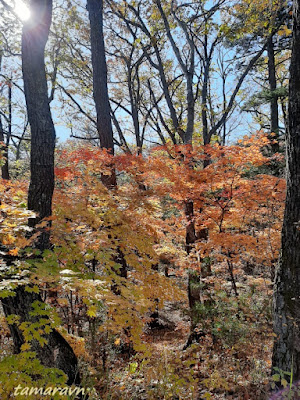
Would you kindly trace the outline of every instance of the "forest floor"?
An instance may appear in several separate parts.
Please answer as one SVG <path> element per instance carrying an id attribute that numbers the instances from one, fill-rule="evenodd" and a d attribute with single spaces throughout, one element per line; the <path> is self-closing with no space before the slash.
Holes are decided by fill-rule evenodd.
<path id="1" fill-rule="evenodd" d="M 222 346 L 219 341 L 215 342 L 210 334 L 204 335 L 198 344 L 193 344 L 183 351 L 190 334 L 190 324 L 189 317 L 182 311 L 187 309 L 187 302 L 166 303 L 161 311 L 159 319 L 163 327 L 159 329 L 146 330 L 143 339 L 151 350 L 151 354 L 146 362 L 133 359 L 124 374 L 124 364 L 120 363 L 111 375 L 110 380 L 110 399 L 131 400 L 205 400 L 209 399 L 222 400 L 266 400 L 270 399 L 269 390 L 269 380 L 273 339 L 270 325 L 262 335 L 257 334 L 248 345 L 227 348 Z"/>
<path id="2" fill-rule="evenodd" d="M 188 301 L 187 296 L 180 301 L 166 302 L 159 312 L 159 327 L 152 329 L 148 328 L 144 330 L 142 340 L 146 345 L 146 353 L 133 355 L 129 358 L 127 353 L 122 354 L 117 348 L 109 356 L 109 372 L 100 378 L 95 386 L 95 395 L 90 396 L 91 400 L 253 400 L 270 400 L 270 371 L 273 340 L 272 325 L 266 306 L 272 299 L 270 285 L 265 285 L 265 290 L 255 290 L 250 296 L 247 289 L 254 278 L 250 277 L 243 285 L 239 285 L 238 316 L 231 308 L 235 297 L 228 296 L 213 304 L 220 309 L 213 317 L 210 309 L 199 325 L 203 334 L 199 341 L 184 349 L 190 334 L 190 319 L 188 313 Z M 11 341 L 7 327 L 3 330 L 1 337 L 2 349 L 10 349 Z M 181 278 L 180 286 L 186 286 L 187 281 Z M 257 277 L 258 282 L 262 284 L 263 280 Z"/>

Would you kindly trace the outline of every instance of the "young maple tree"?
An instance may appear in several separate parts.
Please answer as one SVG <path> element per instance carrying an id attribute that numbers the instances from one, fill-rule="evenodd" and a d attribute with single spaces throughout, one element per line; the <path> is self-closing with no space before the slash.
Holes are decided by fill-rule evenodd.
<path id="1" fill-rule="evenodd" d="M 54 311 L 58 313 L 66 329 L 64 335 L 74 348 L 78 356 L 98 370 L 108 370 L 112 348 L 133 347 L 141 359 L 148 363 L 153 359 L 150 354 L 151 346 L 145 340 L 144 330 L 157 306 L 161 311 L 165 302 L 184 299 L 182 306 L 189 310 L 193 328 L 199 333 L 198 344 L 206 356 L 202 366 L 208 370 L 213 366 L 220 374 L 224 366 L 220 363 L 214 364 L 208 352 L 220 351 L 228 362 L 233 362 L 237 348 L 243 361 L 249 356 L 244 350 L 244 343 L 254 336 L 258 338 L 262 330 L 266 330 L 265 342 L 269 340 L 268 316 L 271 272 L 278 256 L 280 221 L 282 217 L 285 185 L 284 180 L 264 174 L 264 168 L 270 159 L 261 152 L 269 143 L 264 136 L 253 136 L 231 146 L 212 145 L 208 146 L 195 145 L 193 149 L 182 146 L 155 147 L 148 157 L 125 155 L 113 156 L 104 150 L 91 146 L 64 145 L 57 152 L 55 173 L 57 184 L 54 196 L 51 235 L 52 249 L 45 252 L 39 262 L 24 262 L 20 271 L 28 271 L 29 282 L 40 282 L 49 303 L 53 306 L 51 317 L 54 329 L 58 324 Z M 190 254 L 185 251 L 186 218 L 185 207 L 186 198 L 190 198 L 194 205 L 194 222 L 197 239 Z M 24 193 L 19 192 L 19 196 L 10 196 L 19 186 L 5 182 L 7 197 L 2 201 L 6 214 L 4 221 L 8 224 L 14 219 L 17 228 L 19 221 L 8 212 L 9 207 L 21 206 Z M 22 248 L 29 245 L 20 231 L 10 237 L 7 229 L 1 237 L 2 242 L 6 240 L 8 251 L 22 252 Z M 119 181 L 118 187 L 112 191 L 103 185 L 102 176 L 111 174 L 111 165 L 116 169 Z M 187 270 L 195 277 L 195 283 L 190 288 L 190 299 L 174 282 L 174 278 L 186 283 Z M 120 267 L 115 256 L 121 250 L 128 266 L 127 280 L 117 272 Z M 207 378 L 201 383 L 211 391 L 214 387 L 213 378 Z M 210 164 L 203 169 L 203 160 L 210 157 Z M 264 353 L 264 363 L 267 369 L 268 355 Z M 115 284 L 119 292 L 110 290 Z M 206 232 L 205 239 L 198 233 Z"/>
<path id="2" fill-rule="evenodd" d="M 218 145 L 202 146 L 187 149 L 183 146 L 175 148 L 170 147 L 157 149 L 145 160 L 139 157 L 131 158 L 127 156 L 118 157 L 122 167 L 137 181 L 142 181 L 151 188 L 150 194 L 156 202 L 156 222 L 152 222 L 152 226 L 156 226 L 163 239 L 164 246 L 169 242 L 169 250 L 177 264 L 195 271 L 196 276 L 195 287 L 189 292 L 191 308 L 195 305 L 194 295 L 199 303 L 203 303 L 202 288 L 203 284 L 200 280 L 216 282 L 215 273 L 210 277 L 213 264 L 218 269 L 225 270 L 231 283 L 234 294 L 238 296 L 236 281 L 243 269 L 258 264 L 269 269 L 269 277 L 273 276 L 273 270 L 278 257 L 280 222 L 282 217 L 285 185 L 284 180 L 264 174 L 262 169 L 272 160 L 262 154 L 261 149 L 267 146 L 269 142 L 265 136 L 246 138 L 237 145 L 223 147 Z M 188 197 L 194 204 L 193 223 L 195 227 L 195 245 L 188 256 L 184 254 L 184 241 L 186 218 L 185 203 Z M 162 206 L 163 202 L 173 209 L 169 217 L 163 217 Z M 203 169 L 203 162 L 209 156 L 210 164 Z M 177 244 L 176 252 L 170 250 Z M 157 220 L 159 207 L 161 215 Z"/>

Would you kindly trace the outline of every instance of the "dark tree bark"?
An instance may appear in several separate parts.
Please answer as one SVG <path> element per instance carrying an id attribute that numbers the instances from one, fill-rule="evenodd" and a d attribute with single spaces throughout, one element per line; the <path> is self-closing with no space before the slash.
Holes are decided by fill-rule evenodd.
<path id="1" fill-rule="evenodd" d="M 9 180 L 10 178 L 9 167 L 8 148 L 9 150 L 10 141 L 12 134 L 12 81 L 10 78 L 8 81 L 8 131 L 6 135 L 6 147 L 5 152 L 6 162 L 4 166 L 4 168 L 3 175 L 6 177 L 3 179 Z"/>
<path id="2" fill-rule="evenodd" d="M 52 0 L 31 0 L 32 17 L 24 24 L 22 36 L 22 66 L 24 85 L 24 89 L 28 115 L 31 131 L 31 161 L 30 165 L 31 173 L 31 177 L 28 198 L 28 208 L 38 213 L 37 218 L 31 224 L 35 224 L 42 219 L 51 215 L 52 211 L 52 198 L 54 187 L 54 165 L 55 131 L 50 109 L 44 60 L 44 52 L 50 28 L 52 15 Z M 43 247 L 49 247 L 47 242 L 39 244 Z"/>
<path id="3" fill-rule="evenodd" d="M 139 69 L 144 56 L 141 57 L 137 63 L 133 63 L 133 52 L 134 48 L 133 47 L 128 58 L 126 57 L 123 58 L 126 63 L 127 71 L 127 82 L 129 94 L 130 106 L 131 110 L 130 114 L 132 118 L 134 128 L 134 132 L 136 140 L 137 150 L 137 154 L 142 154 L 143 138 L 141 134 L 139 115 L 139 105 L 141 97 L 140 90 L 140 86 Z"/>
<path id="4" fill-rule="evenodd" d="M 64 372 L 68 377 L 68 384 L 70 385 L 74 383 L 79 386 L 80 382 L 80 377 L 78 372 L 77 359 L 71 347 L 63 337 L 54 329 L 50 334 L 46 336 L 47 342 L 42 348 L 36 340 L 31 341 L 32 350 L 36 352 L 38 358 L 42 364 L 48 367 L 53 367 L 58 368 Z M 35 301 L 41 301 L 41 298 L 39 294 L 31 293 L 26 292 L 24 286 L 19 286 L 15 291 L 16 295 L 13 297 L 8 297 L 2 300 L 3 309 L 6 316 L 13 314 L 20 316 L 20 322 L 29 321 L 33 323 L 37 321 L 30 315 L 30 311 L 32 311 L 32 303 Z M 22 344 L 24 344 L 24 339 L 21 330 L 15 325 L 10 325 L 10 330 L 13 340 L 15 353 L 20 353 Z"/>
<path id="5" fill-rule="evenodd" d="M 287 372 L 293 371 L 293 379 L 297 382 L 300 378 L 300 299 L 299 295 L 300 287 L 300 228 L 299 224 L 300 218 L 300 0 L 293 0 L 293 29 L 292 52 L 290 71 L 289 96 L 289 127 L 287 137 L 287 192 L 285 212 L 282 233 L 282 250 L 279 264 L 276 273 L 274 292 L 274 331 L 277 336 L 275 340 L 273 352 L 273 372 L 275 367 Z"/>
<path id="6" fill-rule="evenodd" d="M 275 57 L 274 50 L 273 37 L 269 37 L 267 48 L 268 56 L 268 77 L 271 94 L 270 111 L 271 112 L 270 119 L 270 132 L 277 135 L 271 139 L 277 139 L 278 141 L 279 129 L 278 105 L 278 98 L 275 93 L 276 87 L 277 89 L 276 74 Z M 276 153 L 279 149 L 278 143 L 272 143 L 272 150 Z"/>
<path id="7" fill-rule="evenodd" d="M 194 212 L 194 204 L 192 200 L 187 200 L 184 205 L 185 207 L 185 214 L 187 219 L 186 234 L 186 242 L 185 240 L 186 246 L 186 250 L 187 254 L 190 254 L 191 250 L 192 250 L 197 239 L 196 232 L 195 233 Z"/>
<path id="8" fill-rule="evenodd" d="M 112 125 L 110 111 L 110 107 L 107 82 L 107 67 L 105 53 L 105 49 L 103 27 L 103 0 L 87 0 L 87 8 L 89 16 L 90 26 L 91 53 L 92 57 L 93 77 L 93 94 L 96 108 L 97 120 L 97 129 L 101 147 L 109 150 L 112 155 L 114 154 L 113 135 Z M 111 168 L 112 172 L 110 176 L 102 176 L 102 182 L 108 187 L 112 187 L 116 186 L 116 177 L 114 168 Z"/>
<path id="9" fill-rule="evenodd" d="M 110 154 L 114 155 L 113 135 L 107 81 L 107 67 L 105 53 L 105 48 L 103 28 L 103 0 L 87 0 L 87 8 L 89 16 L 90 26 L 90 34 L 93 72 L 93 94 L 96 108 L 97 120 L 97 128 L 100 140 L 101 148 L 105 148 L 110 151 Z M 116 273 L 122 277 L 127 278 L 127 266 L 125 258 L 121 250 L 118 248 L 115 260 L 120 266 L 119 270 Z M 116 176 L 114 167 L 111 164 L 111 175 L 102 175 L 101 179 L 103 183 L 108 189 L 112 189 L 117 186 Z M 116 285 L 112 285 L 112 289 L 115 293 L 119 294 L 119 289 Z"/>
<path id="10" fill-rule="evenodd" d="M 8 180 L 10 179 L 9 172 L 8 151 L 9 140 L 10 138 L 9 134 L 6 134 L 6 140 L 5 142 L 4 130 L 3 128 L 1 114 L 0 117 L 0 142 L 4 143 L 0 146 L 0 150 L 2 153 L 2 155 L 5 159 L 4 163 L 1 168 L 1 175 L 2 179 Z M 0 70 L 1 72 L 2 60 L 2 51 L 0 51 Z M 11 99 L 11 86 L 9 89 L 9 93 L 10 101 Z M 10 107 L 10 117 L 11 115 L 11 106 Z M 11 131 L 11 123 L 9 125 Z M 11 117 L 10 120 L 11 121 Z"/>
<path id="11" fill-rule="evenodd" d="M 44 52 L 50 28 L 52 15 L 52 0 L 31 0 L 30 4 L 31 10 L 31 18 L 23 25 L 22 40 L 22 64 L 25 95 L 29 122 L 31 129 L 31 177 L 28 198 L 28 208 L 36 212 L 38 216 L 29 223 L 34 227 L 40 220 L 51 215 L 52 198 L 54 187 L 54 165 L 55 131 L 50 111 L 44 60 Z M 77 359 L 71 347 L 57 330 L 53 330 L 50 334 L 46 335 L 47 343 L 43 348 L 37 341 L 32 341 L 32 348 L 36 353 L 42 364 L 48 367 L 60 368 L 68 375 L 68 384 L 74 383 L 79 384 L 80 380 L 77 363 Z M 2 302 L 5 315 L 14 314 L 20 316 L 20 322 L 28 321 L 34 323 L 36 317 L 31 316 L 32 303 L 37 300 L 42 301 L 40 295 L 26 292 L 24 286 L 19 285 L 15 291 L 15 296 L 4 298 Z M 20 352 L 24 340 L 22 332 L 17 325 L 11 325 L 10 329 L 14 343 L 15 351 Z M 42 230 L 36 244 L 37 249 L 43 250 L 50 247 L 49 234 L 46 230 Z"/>
<path id="12" fill-rule="evenodd" d="M 0 146 L 0 150 L 2 153 L 2 155 L 5 159 L 4 163 L 1 168 L 1 175 L 2 179 L 9 180 L 9 174 L 8 159 L 8 155 L 7 146 L 5 142 L 4 133 L 1 116 L 0 117 L 0 142 L 4 143 Z"/>
<path id="13" fill-rule="evenodd" d="M 214 50 L 217 44 L 218 40 L 216 37 L 209 50 L 208 45 L 208 35 L 205 33 L 203 43 L 203 53 L 202 60 L 204 65 L 203 78 L 203 83 L 201 97 L 201 109 L 202 129 L 203 143 L 204 145 L 209 144 L 211 140 L 211 136 L 208 127 L 208 118 L 207 114 L 208 104 L 208 91 L 210 75 L 211 62 Z"/>

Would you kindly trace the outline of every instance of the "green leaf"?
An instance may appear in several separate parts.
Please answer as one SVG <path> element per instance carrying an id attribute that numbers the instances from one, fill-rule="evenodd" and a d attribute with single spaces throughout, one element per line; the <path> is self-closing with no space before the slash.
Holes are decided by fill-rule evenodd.
<path id="1" fill-rule="evenodd" d="M 136 372 L 138 365 L 138 363 L 136 362 L 132 362 L 134 363 L 130 363 L 129 368 L 129 370 L 130 374 L 134 374 Z"/>
<path id="2" fill-rule="evenodd" d="M 287 379 L 282 378 L 281 380 L 281 384 L 285 389 L 287 387 L 288 383 L 286 380 Z"/>
<path id="3" fill-rule="evenodd" d="M 276 374 L 272 376 L 272 380 L 275 382 L 280 382 L 281 376 L 280 378 L 280 374 Z"/>

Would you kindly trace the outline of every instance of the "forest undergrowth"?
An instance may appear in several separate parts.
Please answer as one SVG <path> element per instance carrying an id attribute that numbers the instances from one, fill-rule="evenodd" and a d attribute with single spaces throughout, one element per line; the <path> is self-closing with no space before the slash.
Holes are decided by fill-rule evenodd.
<path id="1" fill-rule="evenodd" d="M 44 368 L 33 358 L 31 345 L 34 340 L 47 344 L 44 335 L 57 328 L 71 345 L 79 361 L 83 385 L 92 389 L 89 399 L 158 399 L 267 399 L 273 379 L 270 375 L 272 345 L 274 338 L 272 330 L 272 283 L 280 246 L 280 234 L 285 192 L 285 180 L 269 174 L 270 164 L 281 161 L 279 155 L 267 157 L 269 142 L 264 135 L 246 138 L 236 145 L 228 146 L 163 147 L 155 148 L 148 157 L 121 155 L 113 157 L 103 150 L 90 146 L 81 147 L 67 146 L 58 150 L 56 160 L 56 188 L 54 198 L 53 216 L 42 222 L 33 236 L 26 219 L 32 214 L 26 209 L 25 197 L 27 186 L 26 176 L 22 181 L 2 181 L 1 218 L 1 297 L 13 296 L 12 290 L 18 285 L 25 285 L 28 291 L 40 294 L 44 303 L 34 302 L 32 311 L 37 319 L 35 324 L 20 323 L 17 316 L 10 315 L 7 322 L 18 325 L 25 338 L 21 354 L 13 355 L 9 330 L 2 314 L 0 378 L 2 399 L 11 399 L 16 382 L 45 385 L 63 384 L 65 376 L 54 369 L 46 378 Z M 51 248 L 42 252 L 34 247 L 33 241 L 51 220 Z M 112 162 L 116 168 L 119 186 L 108 191 L 99 178 L 104 174 L 110 174 Z M 186 247 L 186 227 L 192 222 L 196 240 L 188 253 Z M 195 206 L 192 219 L 184 213 L 187 200 Z M 210 160 L 204 169 L 203 160 Z M 120 273 L 126 265 L 126 275 Z"/>

